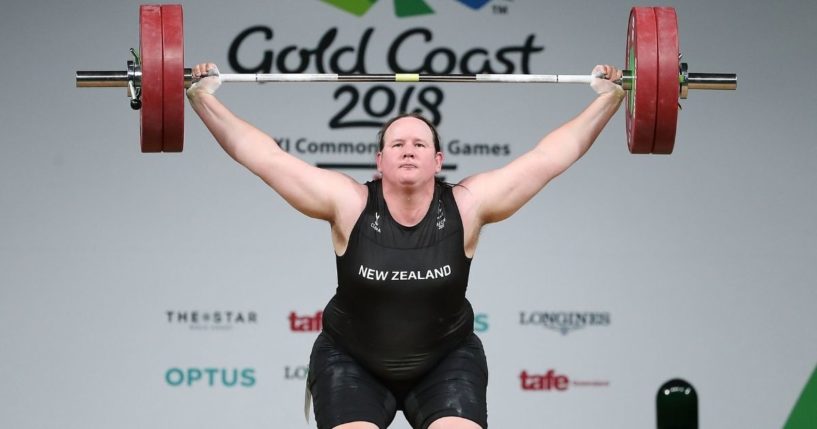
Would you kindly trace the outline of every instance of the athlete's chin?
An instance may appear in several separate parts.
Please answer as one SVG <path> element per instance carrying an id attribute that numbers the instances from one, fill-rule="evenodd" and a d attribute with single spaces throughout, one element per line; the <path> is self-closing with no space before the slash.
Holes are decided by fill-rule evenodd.
<path id="1" fill-rule="evenodd" d="M 418 185 L 419 181 L 416 180 L 411 178 L 404 178 L 402 177 L 397 180 L 397 182 L 400 186 L 407 187 L 414 187 Z"/>
<path id="2" fill-rule="evenodd" d="M 433 180 L 434 176 L 430 171 L 414 166 L 402 166 L 389 171 L 388 172 L 383 179 L 402 186 L 411 187 L 421 186 L 430 180 Z"/>
<path id="3" fill-rule="evenodd" d="M 401 185 L 410 186 L 415 186 L 427 182 L 429 179 L 429 175 L 418 171 L 415 169 L 413 170 L 404 171 L 398 175 L 398 181 Z M 433 176 L 430 177 L 433 178 Z"/>

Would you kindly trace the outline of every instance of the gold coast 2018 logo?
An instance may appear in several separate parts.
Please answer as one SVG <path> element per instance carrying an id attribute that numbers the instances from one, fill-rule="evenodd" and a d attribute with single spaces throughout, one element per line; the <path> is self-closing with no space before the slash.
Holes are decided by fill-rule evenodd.
<path id="1" fill-rule="evenodd" d="M 394 0 L 394 8 L 396 16 L 401 17 L 407 17 L 430 14 L 434 13 L 433 9 L 423 0 Z M 325 2 L 357 16 L 363 16 L 378 0 L 321 0 Z M 456 0 L 460 3 L 472 9 L 478 10 L 491 1 L 489 0 Z"/>
<path id="2" fill-rule="evenodd" d="M 477 23 L 470 28 L 474 37 L 462 38 L 460 31 L 447 25 L 434 27 L 440 20 L 426 20 L 422 17 L 439 17 L 445 14 L 509 16 L 509 6 L 517 0 L 322 0 L 311 2 L 304 12 L 303 22 L 313 25 L 300 26 L 296 35 L 274 29 L 272 25 L 256 24 L 239 31 L 230 44 L 227 54 L 229 67 L 236 73 L 328 73 L 342 75 L 355 75 L 399 73 L 438 75 L 461 74 L 530 74 L 532 58 L 546 50 L 535 33 L 514 26 L 513 31 L 483 32 Z M 330 88 L 331 96 L 327 108 L 336 108 L 327 115 L 327 128 L 332 129 L 378 129 L 398 113 L 419 113 L 438 126 L 443 122 L 445 94 L 442 86 L 423 83 L 401 85 L 361 84 L 351 81 Z M 369 163 L 338 161 L 349 156 L 367 156 L 369 160 L 379 149 L 376 141 L 351 137 L 336 141 L 300 136 L 277 135 L 276 139 L 283 150 L 305 155 L 338 157 L 330 162 L 315 162 L 319 166 L 338 169 L 356 168 L 373 169 Z M 510 143 L 503 141 L 480 141 L 466 136 L 441 142 L 445 152 L 459 156 L 479 156 L 506 157 L 510 155 Z M 406 28 L 377 20 L 370 25 L 324 26 L 326 21 L 308 16 L 317 9 L 324 12 L 362 18 L 389 15 L 407 24 Z M 444 164 L 443 170 L 456 170 L 455 164 Z M 490 37 L 490 43 L 484 43 L 479 37 Z"/>

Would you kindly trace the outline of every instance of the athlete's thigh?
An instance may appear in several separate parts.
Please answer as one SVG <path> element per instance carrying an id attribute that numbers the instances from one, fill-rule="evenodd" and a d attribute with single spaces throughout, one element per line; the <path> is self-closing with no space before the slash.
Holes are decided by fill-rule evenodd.
<path id="1" fill-rule="evenodd" d="M 308 384 L 312 397 L 316 421 L 319 429 L 368 427 L 359 425 L 363 422 L 368 422 L 382 429 L 388 426 L 396 414 L 396 401 L 392 393 L 351 357 L 338 347 L 322 333 L 315 342 L 310 358 Z M 357 426 L 341 426 L 353 423 Z"/>
<path id="2" fill-rule="evenodd" d="M 438 429 L 440 424 L 463 423 L 471 422 L 477 424 L 477 427 L 487 428 L 487 414 L 486 393 L 488 380 L 487 365 L 481 341 L 473 334 L 444 358 L 410 390 L 405 399 L 404 410 L 407 419 L 415 429 L 429 429 L 435 421 Z M 468 422 L 462 422 L 456 419 L 440 420 L 445 417 L 457 417 Z M 452 426 L 457 428 L 470 426 Z"/>

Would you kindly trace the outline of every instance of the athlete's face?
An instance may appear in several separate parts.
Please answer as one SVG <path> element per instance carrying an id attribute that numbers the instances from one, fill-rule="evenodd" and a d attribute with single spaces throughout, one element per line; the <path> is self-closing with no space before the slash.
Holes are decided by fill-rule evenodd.
<path id="1" fill-rule="evenodd" d="M 419 119 L 411 117 L 404 117 L 391 124 L 384 134 L 383 141 L 383 149 L 377 155 L 377 166 L 384 179 L 407 185 L 414 185 L 427 180 L 433 180 L 435 175 L 441 171 L 443 157 L 442 152 L 436 151 L 432 131 L 426 123 Z"/>

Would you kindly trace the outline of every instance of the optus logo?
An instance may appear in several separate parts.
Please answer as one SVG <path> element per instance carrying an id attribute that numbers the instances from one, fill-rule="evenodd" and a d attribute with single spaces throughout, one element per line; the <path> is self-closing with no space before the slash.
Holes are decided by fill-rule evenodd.
<path id="1" fill-rule="evenodd" d="M 211 387 L 242 387 L 246 388 L 253 387 L 256 383 L 255 372 L 254 368 L 214 368 L 210 367 L 202 368 L 178 368 L 174 367 L 167 370 L 164 377 L 167 384 L 176 387 L 183 386 L 192 387 L 196 386 Z"/>
<path id="2" fill-rule="evenodd" d="M 474 331 L 479 333 L 483 333 L 489 331 L 489 319 L 488 314 L 482 313 L 477 313 L 474 317 Z"/>
<path id="3" fill-rule="evenodd" d="M 423 0 L 394 0 L 394 4 L 395 16 L 402 18 L 430 14 L 434 13 L 433 9 Z M 378 0 L 322 0 L 325 2 L 357 16 L 363 16 Z M 481 8 L 491 1 L 489 0 L 456 0 L 460 3 L 472 9 L 476 10 Z"/>

